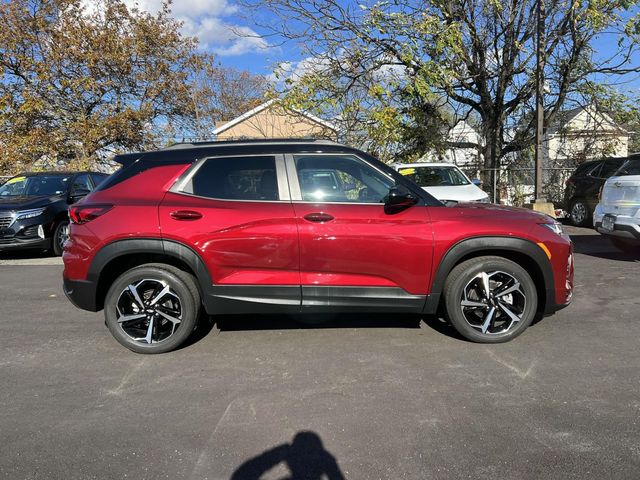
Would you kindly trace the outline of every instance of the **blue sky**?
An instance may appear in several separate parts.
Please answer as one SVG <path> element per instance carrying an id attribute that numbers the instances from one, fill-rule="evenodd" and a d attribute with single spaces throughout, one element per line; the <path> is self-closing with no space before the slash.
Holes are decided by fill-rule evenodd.
<path id="1" fill-rule="evenodd" d="M 203 49 L 215 53 L 222 64 L 248 70 L 260 74 L 269 74 L 278 62 L 285 60 L 298 60 L 294 44 L 284 49 L 277 46 L 270 46 L 268 41 L 258 37 L 262 32 L 246 18 L 246 13 L 233 0 L 173 0 L 172 13 L 175 18 L 183 23 L 183 33 L 198 38 Z M 162 0 L 122 0 L 130 7 L 137 6 L 139 9 L 154 12 L 162 6 Z M 89 5 L 95 4 L 97 0 L 84 0 Z M 266 21 L 270 20 L 266 11 L 260 15 L 266 15 Z"/>
<path id="2" fill-rule="evenodd" d="M 203 49 L 215 53 L 219 61 L 224 65 L 248 70 L 254 73 L 269 75 L 280 62 L 296 62 L 301 60 L 302 55 L 294 42 L 282 46 L 273 45 L 273 40 L 260 38 L 259 35 L 267 32 L 261 30 L 251 19 L 255 14 L 260 18 L 260 22 L 269 23 L 275 21 L 265 9 L 258 12 L 246 12 L 232 0 L 174 0 L 172 7 L 173 16 L 184 24 L 183 32 L 198 38 Z M 617 39 L 611 34 L 598 39 L 594 46 L 598 55 L 603 57 L 614 51 Z M 143 10 L 154 12 L 161 8 L 162 0 L 123 0 L 129 7 L 136 6 Z M 624 90 L 637 89 L 640 82 L 637 74 L 626 78 L 614 77 L 603 81 L 624 82 L 618 87 Z M 97 0 L 84 0 L 88 5 L 95 4 Z M 636 56 L 634 64 L 640 60 Z"/>

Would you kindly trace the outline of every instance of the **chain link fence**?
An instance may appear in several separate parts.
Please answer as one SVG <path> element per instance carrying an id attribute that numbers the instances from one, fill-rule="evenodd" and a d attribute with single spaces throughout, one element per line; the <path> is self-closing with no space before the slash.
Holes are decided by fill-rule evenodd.
<path id="1" fill-rule="evenodd" d="M 484 168 L 477 169 L 460 167 L 471 178 L 477 178 L 482 180 L 482 189 L 487 192 L 492 202 L 516 206 L 522 206 L 535 200 L 535 167 L 524 168 L 520 167 L 508 167 L 488 169 Z M 543 169 L 543 196 L 558 208 L 563 208 L 563 200 L 566 181 L 574 171 L 576 167 L 555 167 Z"/>

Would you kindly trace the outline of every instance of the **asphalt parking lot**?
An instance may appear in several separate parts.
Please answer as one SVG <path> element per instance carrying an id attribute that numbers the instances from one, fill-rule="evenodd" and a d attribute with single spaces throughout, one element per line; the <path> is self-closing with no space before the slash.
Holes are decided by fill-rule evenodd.
<path id="1" fill-rule="evenodd" d="M 171 479 L 343 478 L 356 479 L 399 479 L 638 478 L 640 470 L 640 256 L 621 255 L 605 239 L 590 229 L 569 229 L 576 244 L 576 292 L 572 306 L 539 322 L 512 343 L 489 346 L 464 342 L 437 319 L 341 315 L 322 325 L 305 326 L 289 318 L 265 317 L 226 318 L 181 350 L 160 356 L 140 356 L 120 347 L 104 327 L 101 315 L 76 310 L 62 295 L 60 277 L 62 268 L 57 258 L 0 255 L 0 475 L 8 479 L 88 479 L 92 478 Z"/>

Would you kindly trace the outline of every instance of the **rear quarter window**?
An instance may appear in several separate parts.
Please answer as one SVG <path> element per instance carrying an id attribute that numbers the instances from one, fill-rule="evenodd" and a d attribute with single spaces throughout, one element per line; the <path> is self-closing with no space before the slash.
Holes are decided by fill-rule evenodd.
<path id="1" fill-rule="evenodd" d="M 625 163 L 614 175 L 618 176 L 640 175 L 640 158 L 635 160 L 630 160 Z"/>
<path id="2" fill-rule="evenodd" d="M 212 158 L 207 159 L 196 171 L 183 191 L 195 195 L 213 199 L 259 201 L 276 201 L 280 199 L 276 172 L 276 161 L 274 156 L 248 156 L 244 157 Z"/>

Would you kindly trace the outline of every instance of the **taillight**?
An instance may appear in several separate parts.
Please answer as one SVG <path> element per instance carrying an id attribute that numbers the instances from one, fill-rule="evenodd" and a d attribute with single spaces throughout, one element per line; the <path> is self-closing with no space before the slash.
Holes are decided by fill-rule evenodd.
<path id="1" fill-rule="evenodd" d="M 71 206 L 69 209 L 69 216 L 72 223 L 77 224 L 84 224 L 106 213 L 113 208 L 113 205 L 106 205 L 83 205 Z"/>
<path id="2" fill-rule="evenodd" d="M 573 184 L 574 183 L 572 178 L 568 178 L 565 182 L 565 185 L 568 186 Z"/>

